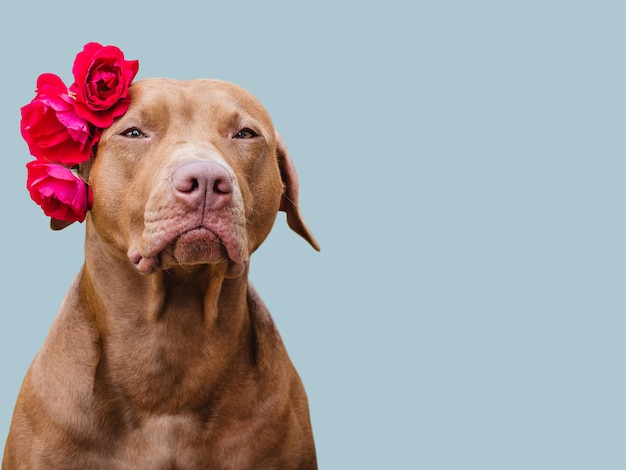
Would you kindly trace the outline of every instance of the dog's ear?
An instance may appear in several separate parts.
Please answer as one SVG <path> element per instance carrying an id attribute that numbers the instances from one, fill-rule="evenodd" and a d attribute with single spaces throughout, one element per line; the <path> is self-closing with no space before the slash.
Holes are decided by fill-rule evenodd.
<path id="1" fill-rule="evenodd" d="M 53 230 L 58 231 L 56 230 L 61 230 L 72 224 L 73 222 L 61 220 L 55 218 L 51 218 L 50 223 L 50 228 Z"/>
<path id="2" fill-rule="evenodd" d="M 281 174 L 284 189 L 281 197 L 280 210 L 286 212 L 287 222 L 290 228 L 305 239 L 315 250 L 320 251 L 320 246 L 308 228 L 300 213 L 298 203 L 298 180 L 295 167 L 290 157 L 285 143 L 281 136 L 276 131 L 276 138 L 277 156 Z"/>

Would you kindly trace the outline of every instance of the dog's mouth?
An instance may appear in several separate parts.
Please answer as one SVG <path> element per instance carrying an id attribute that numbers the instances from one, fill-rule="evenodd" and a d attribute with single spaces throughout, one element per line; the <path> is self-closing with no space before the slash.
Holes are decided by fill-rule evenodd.
<path id="1" fill-rule="evenodd" d="M 151 250 L 155 253 L 142 254 L 138 251 L 130 251 L 128 255 L 130 260 L 138 271 L 147 274 L 153 272 L 158 268 L 166 270 L 176 266 L 190 266 L 204 264 L 214 265 L 221 263 L 228 263 L 228 268 L 231 275 L 238 275 L 245 266 L 245 261 L 238 251 L 232 249 L 232 245 L 225 243 L 217 233 L 203 225 L 185 231 L 169 240 L 163 240 L 156 249 Z"/>
<path id="2" fill-rule="evenodd" d="M 203 227 L 199 227 L 183 233 L 176 238 L 172 242 L 162 255 L 170 255 L 177 264 L 202 264 L 206 263 L 211 264 L 218 262 L 228 256 L 227 252 L 224 245 L 218 235 L 211 230 Z"/>

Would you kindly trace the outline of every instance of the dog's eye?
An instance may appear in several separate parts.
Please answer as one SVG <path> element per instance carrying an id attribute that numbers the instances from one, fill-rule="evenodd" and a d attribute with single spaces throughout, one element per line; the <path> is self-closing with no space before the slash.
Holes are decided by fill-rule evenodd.
<path id="1" fill-rule="evenodd" d="M 130 128 L 120 134 L 122 135 L 129 138 L 142 138 L 146 136 L 143 132 L 136 128 Z"/>
<path id="2" fill-rule="evenodd" d="M 234 137 L 238 139 L 248 139 L 253 138 L 258 136 L 258 134 L 254 131 L 253 130 L 248 128 L 243 128 L 245 129 L 240 130 Z"/>

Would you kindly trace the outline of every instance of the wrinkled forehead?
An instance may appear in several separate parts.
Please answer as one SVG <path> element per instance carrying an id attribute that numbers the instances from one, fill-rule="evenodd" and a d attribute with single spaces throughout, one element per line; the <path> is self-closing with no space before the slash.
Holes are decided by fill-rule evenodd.
<path id="1" fill-rule="evenodd" d="M 130 88 L 130 106 L 124 118 L 133 120 L 138 119 L 142 121 L 170 119 L 181 120 L 188 122 L 206 122 L 215 120 L 230 121 L 252 121 L 270 133 L 273 129 L 271 119 L 265 108 L 251 93 L 239 86 L 229 82 L 219 80 L 203 79 L 185 81 L 170 79 L 153 78 L 140 80 L 132 84 Z"/>

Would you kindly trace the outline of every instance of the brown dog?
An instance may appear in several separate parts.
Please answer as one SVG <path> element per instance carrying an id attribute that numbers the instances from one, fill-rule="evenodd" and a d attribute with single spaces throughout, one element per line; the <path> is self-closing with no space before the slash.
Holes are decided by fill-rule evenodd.
<path id="1" fill-rule="evenodd" d="M 184 82 L 152 78 L 132 85 L 130 109 L 102 134 L 93 163 L 81 169 L 93 189 L 94 203 L 86 223 L 85 264 L 65 299 L 46 340 L 27 373 L 18 399 L 4 455 L 2 469 L 316 469 L 317 463 L 305 392 L 267 309 L 247 280 L 249 256 L 268 235 L 279 210 L 285 210 L 290 227 L 317 249 L 318 245 L 298 213 L 298 182 L 292 162 L 266 111 L 256 99 L 239 87 L 226 82 L 210 80 Z"/>

